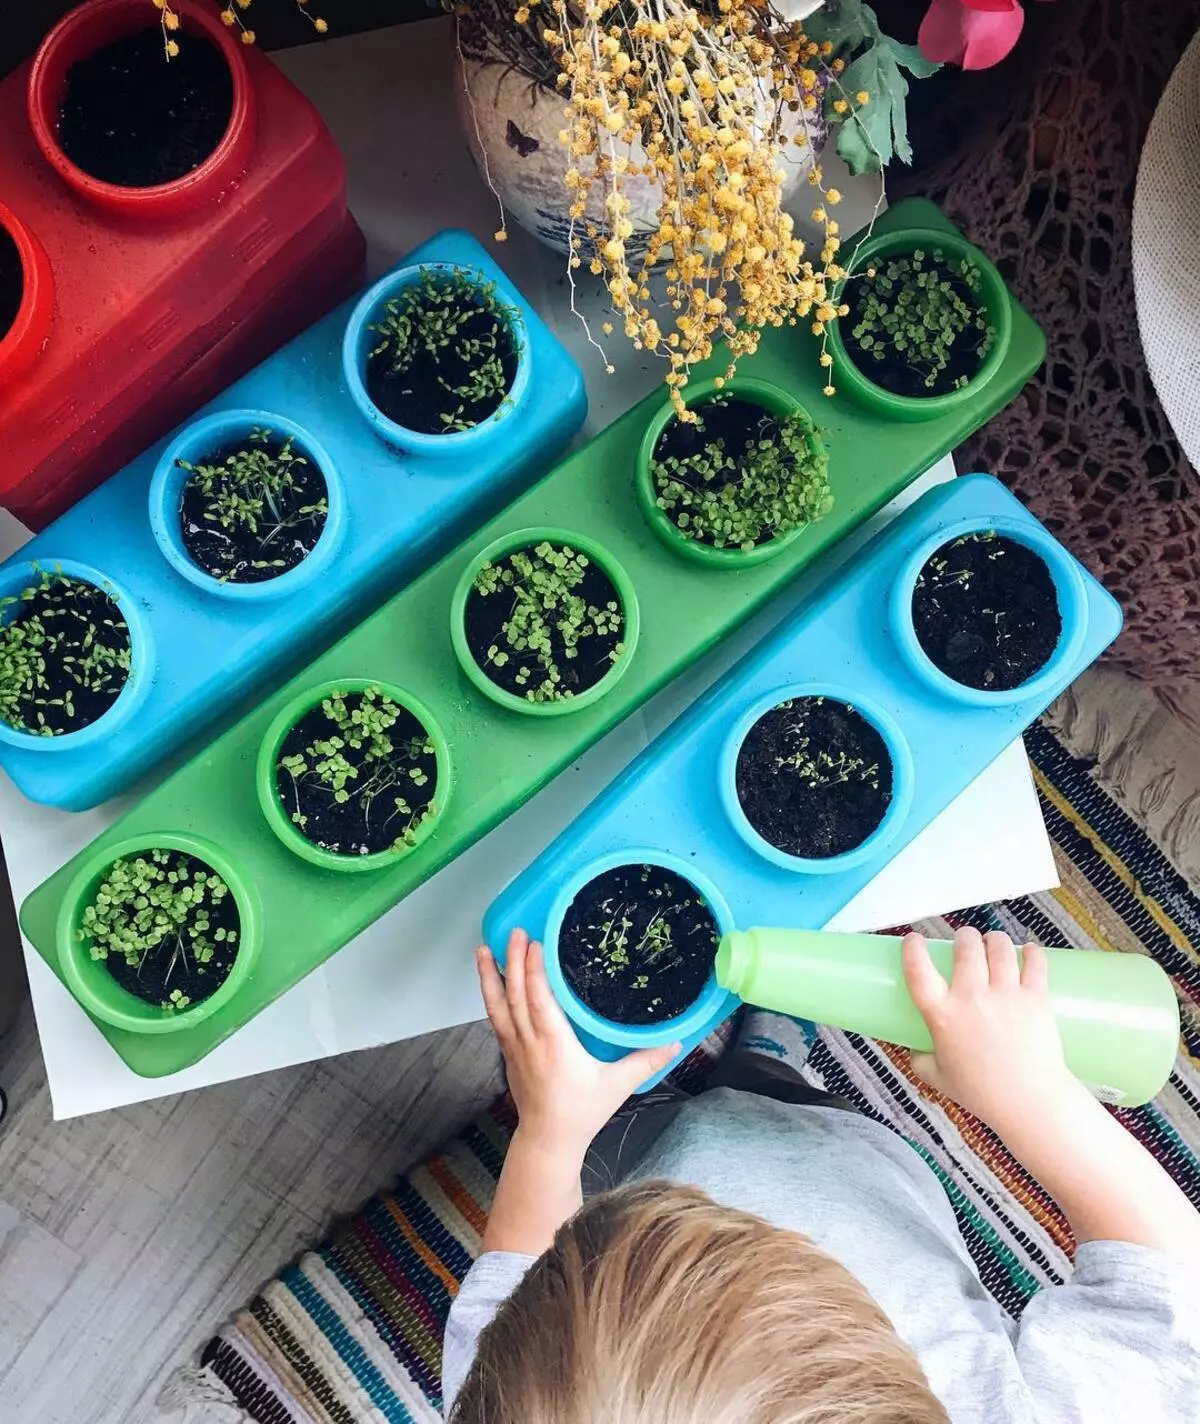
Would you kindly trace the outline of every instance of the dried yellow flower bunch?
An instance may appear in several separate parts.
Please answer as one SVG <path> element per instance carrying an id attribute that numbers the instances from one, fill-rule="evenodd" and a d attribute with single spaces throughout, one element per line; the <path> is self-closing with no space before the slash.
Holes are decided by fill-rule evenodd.
<path id="1" fill-rule="evenodd" d="M 179 44 L 175 37 L 180 25 L 178 13 L 171 7 L 170 0 L 153 0 L 154 6 L 159 10 L 163 32 L 165 53 L 169 60 L 179 54 Z M 255 31 L 246 24 L 240 12 L 250 9 L 253 0 L 232 0 L 220 13 L 221 20 L 228 27 L 237 26 L 241 32 L 240 37 L 243 43 L 251 45 L 257 41 Z M 328 32 L 328 24 L 324 19 L 311 13 L 308 8 L 309 0 L 294 0 L 295 5 L 320 35 Z"/>
<path id="2" fill-rule="evenodd" d="M 522 0 L 515 12 L 517 22 L 542 26 L 542 39 L 560 58 L 559 86 L 567 98 L 562 139 L 573 159 L 565 177 L 570 194 L 570 264 L 603 275 L 616 312 L 634 346 L 666 356 L 672 398 L 682 418 L 689 418 L 681 394 L 693 365 L 710 357 L 720 340 L 729 348 L 728 378 L 740 358 L 757 350 L 762 328 L 810 320 L 817 336 L 838 313 L 828 295 L 844 271 L 838 264 L 839 226 L 832 212 L 841 194 L 826 186 L 807 131 L 828 83 L 836 86 L 835 111 L 841 115 L 869 102 L 867 93 L 840 94 L 841 61 L 827 62 L 832 47 L 808 40 L 800 23 L 787 23 L 767 0 L 588 0 L 581 10 L 570 0 Z M 805 148 L 823 246 L 814 262 L 782 204 L 785 151 L 792 144 Z M 661 194 L 656 229 L 635 254 L 626 183 L 639 174 L 652 180 Z M 651 271 L 664 261 L 669 330 L 663 331 L 651 293 Z"/>

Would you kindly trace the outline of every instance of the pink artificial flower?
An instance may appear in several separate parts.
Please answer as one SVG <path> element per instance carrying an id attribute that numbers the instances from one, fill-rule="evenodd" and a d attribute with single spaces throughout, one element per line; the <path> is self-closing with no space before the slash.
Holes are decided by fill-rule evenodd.
<path id="1" fill-rule="evenodd" d="M 1006 57 L 1015 45 L 1023 27 L 1024 15 L 1020 0 L 933 0 L 919 28 L 918 45 L 924 57 L 932 62 L 957 64 L 967 71 L 990 67 Z"/>

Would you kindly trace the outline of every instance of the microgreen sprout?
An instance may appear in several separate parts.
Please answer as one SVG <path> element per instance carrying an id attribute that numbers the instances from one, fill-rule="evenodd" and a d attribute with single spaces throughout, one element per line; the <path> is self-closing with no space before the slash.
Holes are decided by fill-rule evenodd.
<path id="1" fill-rule="evenodd" d="M 797 412 L 780 419 L 761 409 L 741 440 L 731 440 L 727 434 L 713 434 L 686 454 L 668 453 L 650 462 L 658 504 L 684 536 L 716 548 L 749 550 L 821 518 L 832 507 L 827 454 L 816 439 L 806 418 Z M 695 431 L 704 437 L 707 417 L 728 407 L 728 396 L 716 395 L 695 409 Z M 750 403 L 740 400 L 737 404 L 746 411 Z"/>
<path id="2" fill-rule="evenodd" d="M 240 933 L 230 922 L 229 886 L 214 870 L 182 852 L 156 848 L 133 856 L 119 858 L 109 867 L 83 911 L 76 934 L 94 960 L 107 962 L 119 982 L 141 997 L 157 1001 L 164 1012 L 177 1012 L 213 994 L 227 973 L 216 976 L 214 958 L 232 961 Z"/>
<path id="3" fill-rule="evenodd" d="M 222 582 L 254 582 L 276 577 L 299 562 L 316 544 L 329 512 L 323 477 L 295 447 L 294 437 L 277 438 L 269 428 L 253 428 L 247 438 L 247 443 L 210 463 L 194 463 L 178 458 L 176 465 L 189 474 L 181 494 L 181 517 L 186 543 L 194 543 L 197 561 Z"/>
<path id="4" fill-rule="evenodd" d="M 319 711 L 324 733 L 281 754 L 278 765 L 280 795 L 293 823 L 304 832 L 318 812 L 309 802 L 313 796 L 320 811 L 332 806 L 355 808 L 360 815 L 363 839 L 356 847 L 359 854 L 369 854 L 366 839 L 386 837 L 393 851 L 412 846 L 423 823 L 436 812 L 427 764 L 437 754 L 434 743 L 423 727 L 416 735 L 397 735 L 398 724 L 420 727 L 415 718 L 376 686 L 359 693 L 335 693 L 321 702 Z M 295 728 L 288 741 L 297 741 Z"/>
<path id="5" fill-rule="evenodd" d="M 846 291 L 852 314 L 842 323 L 850 329 L 845 339 L 855 360 L 869 377 L 873 366 L 886 364 L 901 371 L 915 394 L 939 394 L 967 386 L 997 339 L 982 296 L 983 276 L 978 266 L 968 258 L 951 258 L 940 247 L 881 259 L 878 265 L 851 279 Z M 971 369 L 953 374 L 950 367 L 966 365 Z M 880 383 L 893 387 L 884 375 Z"/>
<path id="6" fill-rule="evenodd" d="M 482 600 L 501 599 L 506 610 L 495 641 L 487 647 L 484 660 L 488 668 L 505 671 L 503 679 L 517 694 L 534 703 L 561 701 L 575 696 L 575 685 L 592 686 L 625 652 L 620 638 L 626 620 L 618 598 L 590 599 L 583 591 L 593 565 L 586 554 L 570 547 L 544 541 L 529 549 L 517 551 L 494 563 L 485 561 L 474 578 L 473 593 Z M 616 593 L 605 580 L 609 593 Z"/>
<path id="7" fill-rule="evenodd" d="M 368 328 L 378 339 L 367 356 L 371 368 L 389 379 L 391 397 L 404 409 L 425 404 L 434 407 L 422 413 L 434 432 L 447 434 L 468 431 L 498 410 L 508 394 L 516 359 L 515 311 L 499 297 L 495 286 L 463 273 L 424 269 L 419 280 L 386 302 L 378 320 Z M 415 415 L 399 421 L 419 430 Z"/>
<path id="8" fill-rule="evenodd" d="M 788 771 L 810 791 L 852 782 L 865 782 L 877 790 L 879 783 L 879 762 L 869 763 L 864 757 L 848 756 L 843 750 L 833 754 L 826 748 L 813 748 L 807 730 L 807 720 L 811 706 L 821 706 L 825 700 L 822 696 L 804 699 L 799 706 L 791 700 L 778 704 L 777 710 L 794 711 L 797 715 L 784 726 L 783 731 L 788 743 L 788 756 L 776 756 L 772 761 L 776 772 Z"/>
<path id="9" fill-rule="evenodd" d="M 87 727 L 112 706 L 131 675 L 131 635 L 115 598 L 97 587 L 57 572 L 45 571 L 18 594 L 0 598 L 0 719 L 16 730 L 47 738 Z"/>

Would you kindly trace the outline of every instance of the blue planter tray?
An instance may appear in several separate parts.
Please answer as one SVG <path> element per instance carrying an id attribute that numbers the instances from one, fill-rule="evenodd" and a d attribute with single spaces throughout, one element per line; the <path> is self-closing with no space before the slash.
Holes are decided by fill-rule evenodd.
<path id="1" fill-rule="evenodd" d="M 36 738 L 0 723 L 0 764 L 29 799 L 71 810 L 84 810 L 118 793 L 195 733 L 319 650 L 522 491 L 576 433 L 585 416 L 586 398 L 580 369 L 480 245 L 464 232 L 444 232 L 421 246 L 377 283 L 330 314 L 209 403 L 190 421 L 136 459 L 0 566 L 0 597 L 18 592 L 37 570 L 70 572 L 107 588 L 119 602 L 131 632 L 133 673 L 112 709 L 86 729 L 56 738 Z M 468 432 L 431 436 L 403 430 L 374 409 L 360 375 L 380 304 L 409 282 L 419 264 L 438 264 L 477 272 L 515 312 L 521 355 L 509 399 L 493 416 Z M 201 460 L 258 426 L 289 434 L 322 469 L 329 490 L 329 514 L 320 540 L 302 564 L 272 581 L 255 584 L 221 584 L 190 561 L 179 539 L 180 459 Z"/>
<path id="2" fill-rule="evenodd" d="M 610 1061 L 635 1047 L 681 1041 L 686 1053 L 738 1006 L 712 979 L 689 1010 L 673 1020 L 645 1027 L 612 1024 L 591 1012 L 566 986 L 557 958 L 557 936 L 564 914 L 581 887 L 606 869 L 629 863 L 659 863 L 691 880 L 708 901 L 722 931 L 757 926 L 822 927 L 993 761 L 1118 634 L 1122 620 L 1118 604 L 994 478 L 973 474 L 929 492 L 878 536 L 810 602 L 796 611 L 655 740 L 491 905 L 484 919 L 484 937 L 501 959 L 511 929 L 519 926 L 544 943 L 548 978 L 582 1041 L 597 1056 Z M 855 850 L 827 860 L 795 860 L 758 837 L 741 812 L 733 780 L 737 753 L 748 730 L 768 709 L 791 696 L 827 695 L 852 704 L 881 732 L 893 759 L 893 799 L 879 828 Z M 1026 545 L 1042 556 L 1055 583 L 1063 628 L 1055 654 L 1037 674 L 1012 692 L 986 693 L 955 684 L 928 660 L 916 642 L 909 610 L 914 579 L 936 547 L 969 531 L 991 529 Z"/>

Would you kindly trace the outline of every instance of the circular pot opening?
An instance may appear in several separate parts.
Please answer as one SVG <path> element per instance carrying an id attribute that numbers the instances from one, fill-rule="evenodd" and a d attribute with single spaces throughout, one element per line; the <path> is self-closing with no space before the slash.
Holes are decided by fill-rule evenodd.
<path id="1" fill-rule="evenodd" d="M 730 382 L 705 381 L 687 394 L 687 407 L 698 416 L 696 422 L 681 421 L 668 401 L 649 425 L 638 456 L 637 490 L 644 517 L 670 549 L 710 566 L 745 567 L 776 555 L 832 507 L 827 454 L 804 407 L 783 391 L 766 383 L 736 377 Z"/>
<path id="2" fill-rule="evenodd" d="M 911 799 L 911 756 L 897 728 L 881 710 L 837 689 L 801 687 L 777 691 L 742 718 L 727 743 L 722 791 L 736 828 L 756 851 L 785 868 L 804 871 L 841 870 L 874 854 L 894 832 Z"/>
<path id="3" fill-rule="evenodd" d="M 134 1032 L 162 1033 L 195 1025 L 227 1003 L 249 975 L 259 947 L 257 904 L 239 870 L 216 846 L 192 837 L 169 834 L 125 843 L 92 856 L 83 867 L 61 908 L 58 931 L 60 964 L 69 987 L 87 1011 L 109 1023 Z"/>
<path id="4" fill-rule="evenodd" d="M 1010 302 L 1000 274 L 984 255 L 956 233 L 904 230 L 867 239 L 854 252 L 849 276 L 840 283 L 834 301 L 849 308 L 828 326 L 835 383 L 863 403 L 892 418 L 914 420 L 934 417 L 967 402 L 997 372 L 1007 350 L 1011 326 Z"/>
<path id="5" fill-rule="evenodd" d="M 705 1021 L 724 995 L 715 980 L 715 958 L 721 935 L 733 927 L 727 905 L 711 882 L 694 868 L 662 853 L 632 851 L 605 857 L 569 882 L 553 907 L 547 927 L 547 970 L 552 986 L 572 1020 L 609 1041 L 637 1044 L 652 1036 L 659 1043 L 683 1036 Z"/>
<path id="6" fill-rule="evenodd" d="M 83 738 L 109 730 L 118 702 L 129 712 L 136 691 L 145 684 L 146 651 L 144 630 L 128 596 L 95 571 L 72 563 L 13 566 L 0 584 L 0 740 L 50 749 L 65 742 L 77 747 Z"/>
<path id="7" fill-rule="evenodd" d="M 505 536 L 489 545 L 463 574 L 452 601 L 452 638 L 459 661 L 471 681 L 490 698 L 509 709 L 536 715 L 561 715 L 590 705 L 609 692 L 628 667 L 636 646 L 639 623 L 636 595 L 624 570 L 598 543 L 559 529 L 525 529 Z"/>
<path id="8" fill-rule="evenodd" d="M 337 870 L 354 871 L 384 869 L 428 840 L 449 799 L 451 772 L 445 739 L 431 713 L 417 699 L 395 687 L 366 679 L 350 679 L 309 690 L 282 710 L 263 740 L 258 771 L 260 801 L 273 829 L 290 848 L 314 864 Z"/>
<path id="9" fill-rule="evenodd" d="M 520 401 L 528 380 L 527 342 L 522 315 L 481 272 L 448 264 L 424 264 L 386 276 L 362 297 L 348 324 L 343 352 L 346 381 L 357 406 L 389 440 L 431 453 L 459 450 L 494 427 Z"/>
<path id="10" fill-rule="evenodd" d="M 7 383 L 25 371 L 41 351 L 49 334 L 54 306 L 53 277 L 46 253 L 32 232 L 0 201 L 0 383 Z"/>
<path id="11" fill-rule="evenodd" d="M 913 553 L 896 584 L 893 619 L 902 651 L 926 681 L 962 700 L 984 705 L 1017 701 L 1035 695 L 1059 676 L 1065 663 L 1076 655 L 1084 630 L 1086 597 L 1079 571 L 1060 546 L 1043 531 L 1003 520 L 981 527 L 966 522 L 944 530 Z"/>
<path id="12" fill-rule="evenodd" d="M 221 185 L 244 168 L 252 143 L 253 92 L 239 44 L 215 12 L 184 0 L 173 7 L 180 20 L 177 30 L 165 31 L 137 0 L 100 0 L 71 12 L 50 32 L 36 56 L 29 80 L 29 113 L 34 136 L 45 158 L 73 188 L 92 199 L 131 211 L 177 214 L 216 196 Z"/>
<path id="13" fill-rule="evenodd" d="M 168 447 L 158 464 L 150 493 L 151 522 L 161 550 L 177 570 L 199 586 L 235 597 L 266 597 L 294 589 L 298 583 L 310 581 L 328 565 L 340 540 L 344 513 L 341 486 L 329 455 L 307 432 L 290 420 L 262 411 L 234 411 L 211 416 L 185 429 Z"/>
<path id="14" fill-rule="evenodd" d="M 25 298 L 25 283 L 24 266 L 16 241 L 6 226 L 0 223 L 0 344 L 7 337 L 15 323 Z"/>

